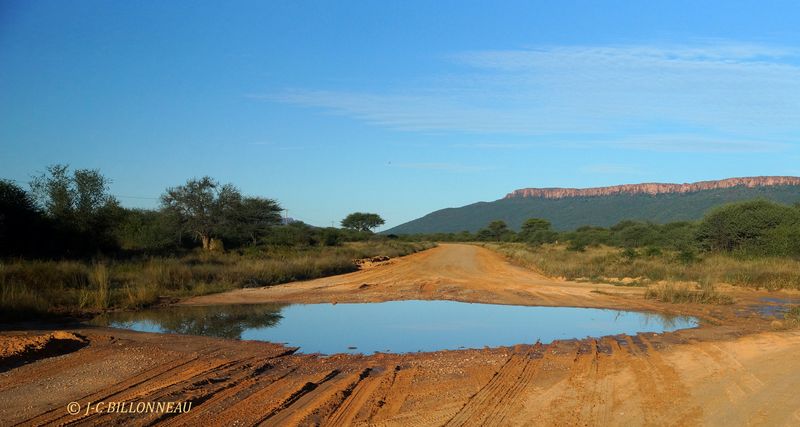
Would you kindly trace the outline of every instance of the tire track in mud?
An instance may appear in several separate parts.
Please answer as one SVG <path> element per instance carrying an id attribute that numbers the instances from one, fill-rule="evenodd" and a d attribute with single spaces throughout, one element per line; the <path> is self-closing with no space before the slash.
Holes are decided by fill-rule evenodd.
<path id="1" fill-rule="evenodd" d="M 613 358 L 620 356 L 613 353 L 613 347 L 607 338 L 585 340 L 580 349 L 581 358 L 586 361 L 586 372 L 583 383 L 577 382 L 573 383 L 578 390 L 584 390 L 579 401 L 585 402 L 584 406 L 579 410 L 579 418 L 587 423 L 593 423 L 597 425 L 608 425 L 611 421 L 613 410 L 614 385 L 610 380 L 610 374 L 612 370 Z M 577 363 L 573 372 L 577 373 L 580 368 Z"/>
<path id="2" fill-rule="evenodd" d="M 341 385 L 342 380 L 336 381 L 332 381 L 342 372 L 335 368 L 319 380 L 305 382 L 302 387 L 294 391 L 284 398 L 267 413 L 256 421 L 255 424 L 260 425 L 289 425 L 294 418 L 294 420 L 307 414 L 298 413 L 298 411 L 285 411 L 296 403 L 299 405 L 293 409 L 317 403 L 320 398 L 320 394 L 324 394 L 331 391 L 331 384 L 337 385 Z"/>
<path id="3" fill-rule="evenodd" d="M 200 386 L 195 390 L 185 389 L 181 392 L 195 394 L 191 399 L 193 409 L 201 408 L 195 411 L 176 415 L 166 414 L 157 420 L 159 424 L 167 426 L 200 424 L 203 418 L 218 415 L 226 409 L 261 389 L 281 380 L 296 370 L 296 366 L 286 366 L 280 363 L 275 363 L 269 359 L 251 367 L 242 376 L 233 378 L 218 386 Z"/>
<path id="4" fill-rule="evenodd" d="M 99 392 L 84 396 L 80 401 L 126 401 L 130 402 L 193 401 L 192 411 L 181 414 L 95 414 L 70 418 L 62 407 L 21 422 L 25 425 L 293 425 L 499 425 L 525 423 L 547 425 L 601 425 L 636 423 L 666 425 L 696 425 L 709 415 L 715 420 L 766 425 L 795 423 L 797 417 L 794 376 L 785 376 L 766 382 L 732 343 L 700 342 L 673 353 L 661 354 L 667 338 L 645 334 L 519 346 L 511 349 L 442 354 L 427 358 L 416 355 L 392 356 L 373 359 L 361 356 L 324 358 L 286 353 L 276 355 L 256 354 L 234 358 L 217 350 L 193 353 L 190 360 L 181 360 L 180 355 Z M 461 370 L 473 363 L 464 361 L 494 353 L 495 361 L 471 369 L 480 369 L 482 381 L 475 381 L 475 371 Z M 747 394 L 747 400 L 724 392 L 734 384 Z M 772 342 L 784 341 L 783 356 L 789 357 L 793 340 L 776 337 Z M 707 394 L 700 403 L 688 390 Z"/>
<path id="5" fill-rule="evenodd" d="M 408 395 L 407 391 L 410 387 L 413 380 L 419 371 L 417 367 L 410 367 L 403 370 L 399 364 L 395 366 L 394 373 L 383 395 L 377 402 L 378 407 L 371 415 L 369 419 L 370 423 L 387 420 L 399 414 Z"/>
<path id="6" fill-rule="evenodd" d="M 196 378 L 214 377 L 214 372 L 224 371 L 228 368 L 236 365 L 240 361 L 227 361 L 223 359 L 202 360 L 198 355 L 187 361 L 177 360 L 147 371 L 119 384 L 111 389 L 89 395 L 76 400 L 80 402 L 133 402 L 140 401 L 149 396 L 155 395 L 160 391 L 169 388 L 179 387 L 184 383 Z M 56 408 L 41 419 L 37 418 L 27 421 L 22 424 L 54 424 L 67 425 L 79 422 L 83 423 L 89 420 L 117 414 L 94 413 L 73 415 L 67 414 L 64 408 Z"/>
<path id="7" fill-rule="evenodd" d="M 612 389 L 604 380 L 606 367 L 604 358 L 609 356 L 600 352 L 598 341 L 593 338 L 576 343 L 572 360 L 565 378 L 567 386 L 559 397 L 550 402 L 550 413 L 561 414 L 551 418 L 556 419 L 560 418 L 584 425 L 606 425 L 608 421 L 608 411 L 604 404 Z"/>
<path id="8" fill-rule="evenodd" d="M 446 425 L 451 426 L 478 425 L 497 425 L 503 422 L 508 412 L 519 397 L 521 390 L 530 385 L 538 369 L 541 357 L 542 345 L 538 343 L 531 348 L 521 353 L 513 353 L 506 362 L 495 374 L 486 385 L 473 395 L 455 416 L 448 421 Z"/>
<path id="9" fill-rule="evenodd" d="M 315 396 L 309 399 L 308 403 L 297 409 L 293 415 L 287 419 L 296 420 L 298 425 L 342 425 L 335 422 L 337 413 L 340 415 L 346 415 L 353 393 L 371 374 L 373 368 L 366 368 L 357 373 L 353 373 L 336 384 L 332 384 L 327 390 L 322 390 Z M 339 412 L 343 407 L 343 412 Z"/>
<path id="10" fill-rule="evenodd" d="M 253 377 L 224 390 L 217 394 L 212 393 L 207 402 L 202 402 L 202 408 L 185 414 L 181 414 L 168 420 L 164 425 L 197 425 L 212 419 L 218 422 L 222 420 L 229 420 L 233 423 L 240 424 L 242 420 L 249 420 L 249 425 L 254 425 L 256 419 L 264 415 L 264 411 L 270 410 L 272 406 L 264 406 L 260 403 L 273 397 L 271 392 L 264 393 L 265 390 L 276 390 L 276 384 L 283 385 L 291 381 L 285 379 L 296 372 L 298 366 L 284 366 L 274 368 L 268 372 Z"/>
<path id="11" fill-rule="evenodd" d="M 81 402 L 93 402 L 104 401 L 111 397 L 129 390 L 134 390 L 148 382 L 169 374 L 182 373 L 181 369 L 197 361 L 197 356 L 187 360 L 174 360 L 164 363 L 140 373 L 117 384 L 108 389 L 75 399 L 75 401 Z M 83 418 L 81 415 L 73 416 L 69 416 L 65 411 L 63 407 L 58 407 L 20 423 L 17 425 L 42 425 L 56 423 L 59 419 L 70 418 L 63 421 L 65 425 Z"/>
<path id="12" fill-rule="evenodd" d="M 368 368 L 370 372 L 366 372 L 369 377 L 364 376 L 365 372 L 362 372 L 362 377 L 351 391 L 349 396 L 345 396 L 345 400 L 339 405 L 329 418 L 322 424 L 331 426 L 344 425 L 352 425 L 354 421 L 359 415 L 364 408 L 368 408 L 368 403 L 374 396 L 375 391 L 386 375 L 383 373 L 373 372 L 374 368 Z"/>
<path id="13" fill-rule="evenodd" d="M 702 408 L 689 402 L 689 395 L 678 374 L 673 367 L 666 363 L 661 357 L 644 334 L 638 334 L 634 336 L 625 336 L 623 340 L 626 344 L 624 350 L 619 352 L 625 357 L 624 361 L 631 369 L 639 392 L 641 416 L 645 424 L 695 424 L 702 413 Z"/>
<path id="14" fill-rule="evenodd" d="M 191 402 L 193 409 L 201 408 L 196 413 L 205 412 L 206 408 L 201 406 L 216 397 L 223 398 L 226 391 L 234 389 L 243 383 L 247 387 L 247 380 L 251 380 L 261 372 L 272 366 L 268 363 L 259 363 L 252 359 L 236 360 L 216 370 L 205 372 L 176 383 L 170 386 L 158 389 L 143 396 L 138 396 L 134 401 L 145 402 Z M 127 414 L 123 417 L 113 416 L 114 422 L 126 420 L 125 424 L 144 421 L 143 418 L 148 418 L 148 424 L 176 422 L 180 423 L 180 413 L 150 415 L 143 417 L 139 414 L 132 416 Z M 105 420 L 99 420 L 98 425 L 106 424 L 112 417 L 106 414 Z"/>

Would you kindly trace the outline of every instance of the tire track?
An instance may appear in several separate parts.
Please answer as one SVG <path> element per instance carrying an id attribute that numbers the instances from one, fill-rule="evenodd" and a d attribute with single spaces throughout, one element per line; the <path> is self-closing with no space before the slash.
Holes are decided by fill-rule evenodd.
<path id="1" fill-rule="evenodd" d="M 531 383 L 538 368 L 540 358 L 534 358 L 543 347 L 538 343 L 531 348 L 522 353 L 512 354 L 506 362 L 494 375 L 489 382 L 467 401 L 462 408 L 446 425 L 450 426 L 479 425 L 498 425 L 503 421 L 508 411 L 519 397 L 521 391 Z"/>
<path id="2" fill-rule="evenodd" d="M 323 424 L 332 426 L 343 425 L 352 425 L 362 409 L 367 406 L 370 399 L 374 397 L 374 393 L 376 389 L 382 381 L 385 375 L 375 376 L 372 373 L 370 368 L 369 378 L 362 378 L 352 392 Z"/>
<path id="3" fill-rule="evenodd" d="M 114 386 L 109 390 L 105 390 L 81 397 L 74 400 L 80 402 L 94 402 L 111 400 L 109 398 L 127 390 L 135 390 L 135 388 L 143 385 L 160 377 L 172 374 L 176 372 L 180 373 L 180 369 L 198 361 L 198 357 L 194 357 L 186 361 L 176 360 L 165 363 L 136 375 Z M 55 423 L 57 420 L 68 417 L 72 419 L 64 422 L 72 422 L 83 418 L 79 415 L 71 418 L 65 411 L 63 407 L 58 407 L 20 423 L 17 425 L 41 425 Z"/>
<path id="4" fill-rule="evenodd" d="M 403 405 L 408 395 L 408 390 L 415 376 L 419 373 L 419 369 L 415 367 L 411 367 L 407 369 L 400 369 L 400 364 L 395 367 L 395 374 L 384 396 L 380 401 L 386 402 L 378 407 L 378 409 L 369 422 L 374 422 L 389 419 L 400 413 Z"/>
<path id="5" fill-rule="evenodd" d="M 323 386 L 324 388 L 323 392 L 331 388 L 327 385 L 342 372 L 338 370 L 334 369 L 318 381 L 312 382 L 306 382 L 303 386 L 292 393 L 283 400 L 255 423 L 258 425 L 286 425 L 290 422 L 291 418 L 297 416 L 296 411 L 284 411 L 299 401 L 298 408 L 308 404 L 308 399 L 304 399 L 308 396 L 315 396 L 311 393 Z"/>

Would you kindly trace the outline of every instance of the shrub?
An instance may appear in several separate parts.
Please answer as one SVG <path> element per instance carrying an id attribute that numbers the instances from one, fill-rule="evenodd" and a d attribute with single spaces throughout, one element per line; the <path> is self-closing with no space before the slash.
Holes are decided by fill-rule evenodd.
<path id="1" fill-rule="evenodd" d="M 695 251 L 691 249 L 684 248 L 679 251 L 676 258 L 680 263 L 688 265 L 694 263 L 698 261 L 698 257 Z"/>
<path id="2" fill-rule="evenodd" d="M 800 211 L 791 207 L 763 200 L 731 204 L 715 209 L 700 222 L 697 232 L 697 240 L 704 249 L 712 251 L 723 251 L 728 252 L 739 251 L 764 255 L 791 255 L 784 252 L 787 248 L 781 249 L 781 244 L 776 244 L 776 240 L 792 232 L 800 222 Z"/>

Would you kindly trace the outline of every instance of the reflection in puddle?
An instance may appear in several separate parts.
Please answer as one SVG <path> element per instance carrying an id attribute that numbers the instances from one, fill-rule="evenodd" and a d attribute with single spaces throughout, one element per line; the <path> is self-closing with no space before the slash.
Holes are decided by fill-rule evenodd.
<path id="1" fill-rule="evenodd" d="M 239 339 L 245 330 L 265 328 L 270 328 L 276 326 L 282 318 L 281 309 L 287 305 L 281 304 L 260 304 L 256 305 L 198 306 L 181 306 L 168 309 L 110 313 L 99 316 L 91 322 L 94 324 L 146 332 L 169 333 Z"/>
<path id="2" fill-rule="evenodd" d="M 781 318 L 788 312 L 792 305 L 800 304 L 800 299 L 796 298 L 787 298 L 763 297 L 759 300 L 764 303 L 763 305 L 755 305 L 750 307 L 762 316 L 767 317 L 772 317 Z"/>
<path id="3" fill-rule="evenodd" d="M 464 303 L 449 301 L 393 301 L 381 303 L 347 304 L 302 304 L 292 305 L 270 304 L 214 306 L 182 306 L 159 310 L 108 314 L 95 319 L 92 323 L 140 331 L 184 334 L 276 342 L 298 347 L 305 353 L 351 353 L 435 351 L 449 349 L 494 347 L 537 342 L 548 343 L 555 340 L 644 332 L 664 332 L 698 326 L 697 318 L 612 310 L 563 307 L 539 307 Z"/>

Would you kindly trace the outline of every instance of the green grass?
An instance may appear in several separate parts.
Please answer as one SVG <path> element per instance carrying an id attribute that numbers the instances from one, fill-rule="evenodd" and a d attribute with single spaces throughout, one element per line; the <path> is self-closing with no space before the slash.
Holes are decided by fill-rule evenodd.
<path id="1" fill-rule="evenodd" d="M 662 282 L 685 282 L 723 284 L 768 290 L 787 289 L 800 289 L 800 261 L 788 258 L 772 257 L 745 257 L 720 254 L 688 254 L 675 251 L 650 252 L 638 249 L 635 254 L 625 253 L 622 249 L 602 246 L 587 248 L 583 251 L 568 251 L 565 245 L 553 244 L 534 248 L 523 244 L 508 243 L 504 244 L 489 244 L 485 246 L 503 254 L 513 263 L 539 272 L 547 276 L 601 283 L 621 284 L 626 277 L 629 284 L 644 286 Z"/>
<path id="2" fill-rule="evenodd" d="M 381 255 L 395 258 L 434 246 L 429 243 L 416 243 L 392 241 L 349 242 L 341 246 L 294 248 L 272 247 L 248 250 L 243 253 L 194 253 L 183 257 L 165 258 L 151 258 L 125 261 L 99 260 L 93 262 L 16 260 L 0 263 L 0 319 L 18 319 L 51 314 L 84 315 L 117 308 L 130 309 L 146 307 L 159 301 L 162 297 L 173 298 L 209 294 L 245 287 L 265 286 L 356 271 L 358 267 L 353 260 Z"/>

